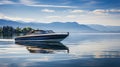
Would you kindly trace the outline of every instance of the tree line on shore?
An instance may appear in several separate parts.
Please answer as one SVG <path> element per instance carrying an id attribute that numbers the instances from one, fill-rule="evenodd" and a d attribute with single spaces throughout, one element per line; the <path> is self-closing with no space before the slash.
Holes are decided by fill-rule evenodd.
<path id="1" fill-rule="evenodd" d="M 30 27 L 26 27 L 22 28 L 18 27 L 15 28 L 11 26 L 4 26 L 0 27 L 0 33 L 3 34 L 16 34 L 21 33 L 25 34 L 33 30 L 34 30 L 34 29 Z"/>

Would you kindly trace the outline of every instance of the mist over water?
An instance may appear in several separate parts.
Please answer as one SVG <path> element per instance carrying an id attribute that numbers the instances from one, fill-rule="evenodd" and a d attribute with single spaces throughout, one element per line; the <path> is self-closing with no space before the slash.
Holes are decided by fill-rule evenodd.
<path id="1" fill-rule="evenodd" d="M 38 66 L 45 67 L 119 67 L 120 65 L 120 34 L 110 33 L 88 33 L 70 33 L 70 35 L 64 40 L 60 43 L 56 43 L 34 42 L 29 42 L 15 43 L 14 39 L 0 39 L 0 66 L 3 67 L 40 67 Z"/>

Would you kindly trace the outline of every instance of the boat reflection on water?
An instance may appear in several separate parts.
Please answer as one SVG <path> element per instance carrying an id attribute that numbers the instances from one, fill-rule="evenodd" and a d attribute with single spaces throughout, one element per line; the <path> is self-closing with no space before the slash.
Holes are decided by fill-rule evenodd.
<path id="1" fill-rule="evenodd" d="M 63 52 L 69 53 L 69 51 L 68 47 L 67 47 L 61 43 L 59 42 L 47 42 L 33 41 L 17 41 L 19 42 L 14 42 L 18 45 L 22 45 L 26 46 L 27 50 L 31 53 L 50 53 Z"/>

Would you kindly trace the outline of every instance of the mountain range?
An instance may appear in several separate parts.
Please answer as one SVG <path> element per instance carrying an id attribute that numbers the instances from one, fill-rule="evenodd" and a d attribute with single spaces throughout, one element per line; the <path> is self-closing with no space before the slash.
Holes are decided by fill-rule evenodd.
<path id="1" fill-rule="evenodd" d="M 47 23 L 43 23 L 31 22 L 27 23 L 22 21 L 15 21 L 3 19 L 0 19 L 0 26 L 8 26 L 19 27 L 23 28 L 21 27 L 31 27 L 35 29 L 51 30 L 53 30 L 57 32 L 90 32 L 88 33 L 99 32 L 97 33 L 101 32 L 105 33 L 103 32 L 114 32 L 119 33 L 120 31 L 120 26 L 106 26 L 94 24 L 90 25 L 83 24 L 79 24 L 76 22 L 64 22 L 66 23 L 61 22 L 57 22 Z"/>

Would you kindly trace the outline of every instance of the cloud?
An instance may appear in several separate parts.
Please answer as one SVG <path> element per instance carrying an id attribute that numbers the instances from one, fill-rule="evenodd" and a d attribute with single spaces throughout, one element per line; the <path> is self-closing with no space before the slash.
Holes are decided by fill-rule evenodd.
<path id="1" fill-rule="evenodd" d="M 62 18 L 59 16 L 48 16 L 45 18 L 50 18 L 48 19 L 53 18 L 55 19 L 56 18 Z"/>
<path id="2" fill-rule="evenodd" d="M 1 0 L 0 3 L 0 5 L 7 4 L 18 4 L 14 2 L 9 0 Z"/>
<path id="3" fill-rule="evenodd" d="M 82 13 L 86 11 L 83 10 L 72 10 L 71 13 Z"/>
<path id="4" fill-rule="evenodd" d="M 120 9 L 100 9 L 90 10 L 86 10 L 76 9 L 78 10 L 74 9 L 76 10 L 70 10 L 70 13 L 79 14 L 90 14 L 101 15 L 105 15 L 115 13 L 120 13 Z"/>
<path id="5" fill-rule="evenodd" d="M 70 18 L 76 18 L 76 15 L 68 15 L 65 17 Z"/>
<path id="6" fill-rule="evenodd" d="M 97 9 L 90 12 L 92 12 L 92 13 L 97 14 L 101 14 L 114 13 L 119 13 L 120 11 L 120 9 Z"/>
<path id="7" fill-rule="evenodd" d="M 93 14 L 98 15 L 102 15 L 107 13 L 107 11 L 103 9 L 99 9 L 91 10 L 83 10 L 77 9 L 79 10 L 71 10 L 70 13 L 82 15 L 85 14 Z"/>
<path id="8" fill-rule="evenodd" d="M 5 19 L 9 20 L 18 21 L 30 22 L 35 21 L 35 19 L 27 18 L 14 17 L 10 17 L 5 15 L 1 13 L 0 14 L 0 19 Z"/>
<path id="9" fill-rule="evenodd" d="M 55 12 L 55 10 L 47 9 L 43 9 L 40 11 L 45 12 L 51 13 Z"/>
<path id="10" fill-rule="evenodd" d="M 54 5 L 41 4 L 39 2 L 32 0 L 20 0 L 20 4 L 23 4 L 27 6 L 38 7 L 50 7 L 63 8 L 78 8 L 76 7 L 70 6 L 66 6 Z"/>
<path id="11" fill-rule="evenodd" d="M 33 4 L 29 5 L 23 4 L 27 6 L 38 7 L 47 7 L 60 8 L 76 8 L 78 7 L 68 6 L 62 6 L 56 5 L 52 5 L 40 4 Z"/>
<path id="12" fill-rule="evenodd" d="M 74 9 L 76 10 L 70 10 L 70 13 L 78 14 L 82 13 L 80 14 L 90 14 L 101 15 L 105 15 L 113 13 L 120 13 L 120 9 L 100 9 L 90 10 L 86 10 L 76 9 L 78 10 Z"/>
<path id="13" fill-rule="evenodd" d="M 101 9 L 97 9 L 92 11 L 90 11 L 94 14 L 102 14 L 106 13 L 106 10 Z"/>
<path id="14" fill-rule="evenodd" d="M 38 3 L 32 0 L 19 0 L 20 3 L 26 5 L 33 5 Z"/>
<path id="15" fill-rule="evenodd" d="M 17 4 L 26 6 L 37 7 L 47 7 L 60 8 L 79 8 L 74 6 L 70 6 L 58 5 L 53 5 L 43 4 L 39 4 L 41 3 L 34 0 L 19 0 L 19 2 L 15 2 L 8 0 L 1 0 L 0 3 L 0 5 L 10 4 L 10 5 L 14 4 L 18 5 Z"/>
<path id="16" fill-rule="evenodd" d="M 111 10 L 107 10 L 110 12 L 120 12 L 120 9 L 109 9 Z"/>

